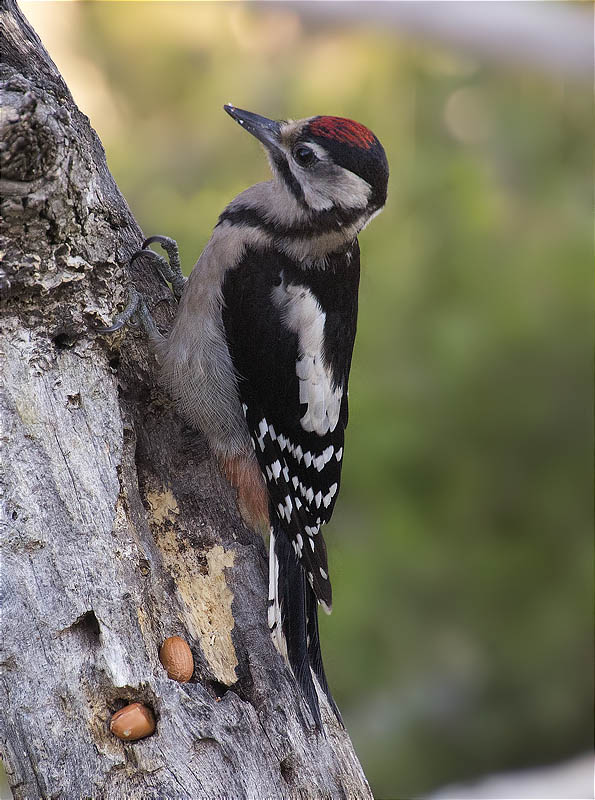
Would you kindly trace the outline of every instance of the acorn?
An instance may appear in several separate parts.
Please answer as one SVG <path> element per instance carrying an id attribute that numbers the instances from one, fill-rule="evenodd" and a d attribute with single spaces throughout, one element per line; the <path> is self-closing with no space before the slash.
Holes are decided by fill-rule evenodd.
<path id="1" fill-rule="evenodd" d="M 151 735 L 155 730 L 156 725 L 154 716 L 152 710 L 140 703 L 136 702 L 123 707 L 112 716 L 110 723 L 110 731 L 119 738 L 128 741 L 135 741 Z"/>
<path id="2" fill-rule="evenodd" d="M 166 639 L 162 645 L 159 654 L 160 661 L 166 670 L 169 678 L 181 682 L 188 682 L 192 676 L 194 669 L 194 663 L 192 653 L 187 642 L 180 637 L 173 636 Z"/>

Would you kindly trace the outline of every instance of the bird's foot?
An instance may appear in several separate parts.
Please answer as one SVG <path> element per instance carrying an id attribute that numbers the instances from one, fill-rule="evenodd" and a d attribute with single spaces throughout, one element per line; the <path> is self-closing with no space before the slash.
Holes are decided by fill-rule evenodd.
<path id="1" fill-rule="evenodd" d="M 133 254 L 130 260 L 130 266 L 138 258 L 144 257 L 149 260 L 165 282 L 170 284 L 176 301 L 179 301 L 186 282 L 181 270 L 178 246 L 174 239 L 161 235 L 156 235 L 148 238 L 143 242 L 141 250 Z M 149 336 L 161 336 L 144 300 L 136 289 L 130 288 L 127 306 L 115 319 L 112 325 L 105 327 L 96 327 L 97 332 L 103 334 L 113 333 L 119 330 L 127 324 L 135 328 L 140 324 Z M 168 259 L 149 249 L 149 245 L 156 242 L 167 252 Z M 138 321 L 134 321 L 135 316 Z"/>
<path id="2" fill-rule="evenodd" d="M 140 324 L 149 336 L 161 336 L 151 314 L 146 305 L 145 301 L 136 289 L 132 288 L 129 291 L 127 306 L 115 319 L 111 326 L 105 327 L 96 327 L 96 331 L 101 334 L 106 334 L 113 333 L 119 330 L 127 324 L 133 327 L 138 327 Z M 138 321 L 134 321 L 132 317 L 136 317 Z"/>
<path id="3" fill-rule="evenodd" d="M 171 285 L 172 291 L 177 301 L 179 301 L 187 279 L 183 275 L 181 269 L 179 251 L 176 241 L 169 237 L 161 235 L 155 235 L 146 239 L 142 245 L 142 249 L 134 254 L 130 261 L 131 265 L 137 258 L 144 257 L 148 258 L 161 276 L 163 280 Z M 149 249 L 149 245 L 156 242 L 167 252 L 168 260 L 160 255 Z"/>

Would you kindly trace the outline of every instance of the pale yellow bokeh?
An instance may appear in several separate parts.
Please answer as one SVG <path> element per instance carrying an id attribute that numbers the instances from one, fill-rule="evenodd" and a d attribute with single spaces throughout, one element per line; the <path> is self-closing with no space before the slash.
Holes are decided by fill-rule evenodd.
<path id="1" fill-rule="evenodd" d="M 90 58 L 86 58 L 79 50 L 77 46 L 81 10 L 82 4 L 75 2 L 32 1 L 24 0 L 19 5 L 57 66 L 81 111 L 87 115 L 103 137 L 115 134 L 121 125 L 121 117 L 103 74 Z"/>

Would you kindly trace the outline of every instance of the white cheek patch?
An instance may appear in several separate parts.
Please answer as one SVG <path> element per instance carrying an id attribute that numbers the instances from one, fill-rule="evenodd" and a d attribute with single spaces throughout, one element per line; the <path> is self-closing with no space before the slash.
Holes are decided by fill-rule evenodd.
<path id="1" fill-rule="evenodd" d="M 337 165 L 332 165 L 324 148 L 314 142 L 308 141 L 304 142 L 317 156 L 321 162 L 326 162 L 327 170 L 322 174 L 317 173 L 315 169 L 304 168 L 295 163 L 290 153 L 286 151 L 287 162 L 290 170 L 302 189 L 306 204 L 312 209 L 318 211 L 329 210 L 335 206 L 339 206 L 344 208 L 365 209 L 372 191 L 370 184 L 362 178 L 351 171 Z"/>
<path id="2" fill-rule="evenodd" d="M 333 174 L 326 184 L 324 191 L 326 195 L 330 197 L 334 205 L 341 206 L 345 208 L 362 209 L 366 208 L 371 192 L 371 186 L 365 180 L 354 173 L 344 168 L 336 166 Z"/>
<path id="3" fill-rule="evenodd" d="M 306 406 L 306 412 L 300 420 L 303 429 L 308 432 L 314 432 L 321 436 L 335 429 L 338 422 L 343 392 L 342 387 L 333 388 L 333 380 L 331 371 L 323 359 L 325 314 L 317 300 L 307 287 L 283 283 L 279 286 L 274 288 L 272 294 L 273 302 L 280 308 L 283 321 L 289 329 L 297 334 L 299 351 L 296 363 L 296 372 L 299 382 L 299 401 Z M 325 464 L 323 457 L 321 467 Z"/>

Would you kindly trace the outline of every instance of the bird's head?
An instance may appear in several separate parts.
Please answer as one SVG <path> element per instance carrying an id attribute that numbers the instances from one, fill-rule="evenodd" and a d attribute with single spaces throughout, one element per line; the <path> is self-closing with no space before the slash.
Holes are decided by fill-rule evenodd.
<path id="1" fill-rule="evenodd" d="M 284 184 L 303 208 L 311 212 L 334 212 L 338 218 L 354 219 L 359 216 L 363 225 L 385 205 L 389 170 L 385 152 L 377 137 L 366 127 L 350 119 L 331 116 L 317 116 L 295 121 L 279 122 L 227 105 L 226 112 L 264 145 L 276 178 Z"/>

